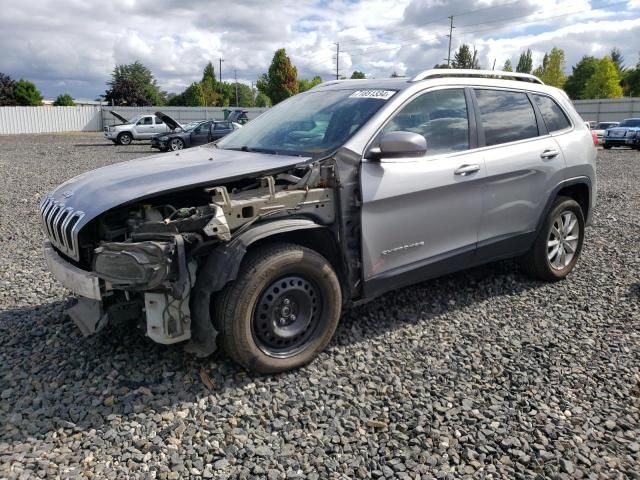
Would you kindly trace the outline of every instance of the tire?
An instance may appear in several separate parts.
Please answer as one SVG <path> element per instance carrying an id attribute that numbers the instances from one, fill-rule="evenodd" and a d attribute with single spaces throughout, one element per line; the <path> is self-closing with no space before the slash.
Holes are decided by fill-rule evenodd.
<path id="1" fill-rule="evenodd" d="M 603 148 L 607 150 L 611 149 L 612 147 L 612 146 L 605 143 L 604 145 L 603 143 Z"/>
<path id="2" fill-rule="evenodd" d="M 127 132 L 123 132 L 118 135 L 117 139 L 117 143 L 121 145 L 129 145 L 131 144 L 133 139 L 131 134 Z"/>
<path id="3" fill-rule="evenodd" d="M 169 141 L 168 151 L 169 150 L 175 151 L 182 150 L 184 147 L 184 142 L 182 139 L 178 138 L 174 138 Z"/>
<path id="4" fill-rule="evenodd" d="M 523 267 L 527 273 L 536 278 L 546 281 L 557 281 L 565 278 L 573 269 L 578 260 L 583 246 L 585 226 L 584 215 L 580 206 L 575 200 L 567 197 L 558 197 L 554 202 L 531 249 L 522 260 Z M 561 256 L 564 251 L 564 260 Z"/>
<path id="5" fill-rule="evenodd" d="M 214 301 L 213 318 L 223 348 L 232 359 L 250 371 L 265 374 L 277 373 L 301 367 L 312 361 L 328 344 L 334 333 L 340 317 L 342 301 L 340 282 L 329 262 L 317 252 L 295 244 L 273 244 L 249 253 L 241 266 L 237 279 L 226 286 Z"/>

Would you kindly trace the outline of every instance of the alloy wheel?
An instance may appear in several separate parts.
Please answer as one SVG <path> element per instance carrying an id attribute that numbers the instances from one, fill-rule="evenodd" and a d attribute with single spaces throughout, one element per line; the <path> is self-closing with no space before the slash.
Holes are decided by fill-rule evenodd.
<path id="1" fill-rule="evenodd" d="M 580 236 L 580 228 L 578 218 L 572 211 L 566 210 L 559 214 L 554 220 L 548 236 L 547 245 L 547 258 L 550 266 L 557 270 L 563 270 L 572 262 L 579 244 Z"/>

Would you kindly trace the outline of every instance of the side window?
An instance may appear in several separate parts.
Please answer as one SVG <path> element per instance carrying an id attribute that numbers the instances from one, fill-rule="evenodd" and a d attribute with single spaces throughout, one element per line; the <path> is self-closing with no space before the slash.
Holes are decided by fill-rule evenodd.
<path id="1" fill-rule="evenodd" d="M 487 90 L 479 89 L 475 91 L 481 115 L 481 120 L 485 135 L 486 146 L 489 146 L 526 139 L 538 136 L 538 129 L 534 109 L 525 93 L 495 90 Z"/>
<path id="2" fill-rule="evenodd" d="M 542 115 L 545 123 L 549 132 L 555 132 L 570 127 L 570 123 L 563 111 L 554 100 L 546 96 L 533 94 L 532 96 Z"/>
<path id="3" fill-rule="evenodd" d="M 215 124 L 215 130 L 226 130 L 230 128 L 228 122 L 219 122 Z"/>
<path id="4" fill-rule="evenodd" d="M 402 108 L 383 129 L 383 133 L 395 131 L 406 131 L 418 133 L 424 136 L 427 142 L 427 155 L 432 155 L 463 151 L 469 149 L 469 129 L 466 100 L 463 89 L 446 89 L 426 93 L 413 100 Z"/>
<path id="5" fill-rule="evenodd" d="M 160 125 L 164 123 L 160 118 L 156 116 L 155 118 L 154 116 L 155 124 L 156 124 Z"/>
<path id="6" fill-rule="evenodd" d="M 137 124 L 140 125 L 152 125 L 153 123 L 153 118 L 151 117 L 143 117 L 143 118 L 139 120 Z"/>

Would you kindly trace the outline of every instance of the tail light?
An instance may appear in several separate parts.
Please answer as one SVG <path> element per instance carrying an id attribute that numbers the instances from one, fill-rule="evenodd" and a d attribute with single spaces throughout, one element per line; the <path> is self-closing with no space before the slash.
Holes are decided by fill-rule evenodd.
<path id="1" fill-rule="evenodd" d="M 593 130 L 591 130 L 591 134 L 594 146 L 597 146 L 598 144 L 598 138 L 596 132 Z"/>

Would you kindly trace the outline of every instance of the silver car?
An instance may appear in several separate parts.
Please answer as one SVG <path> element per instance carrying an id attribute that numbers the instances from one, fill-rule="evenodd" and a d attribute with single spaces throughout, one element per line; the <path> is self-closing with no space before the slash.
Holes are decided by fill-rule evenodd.
<path id="1" fill-rule="evenodd" d="M 311 361 L 330 341 L 345 305 L 358 304 L 389 291 L 444 274 L 504 258 L 518 257 L 529 274 L 546 281 L 560 281 L 572 271 L 582 251 L 585 227 L 590 223 L 596 199 L 596 150 L 591 134 L 565 94 L 530 75 L 496 71 L 428 70 L 412 78 L 330 81 L 282 102 L 242 128 L 207 146 L 115 164 L 71 179 L 43 199 L 41 206 L 45 257 L 53 274 L 79 298 L 69 313 L 85 334 L 95 333 L 114 320 L 140 322 L 152 340 L 165 344 L 184 343 L 187 350 L 203 357 L 212 353 L 218 344 L 237 362 L 253 371 L 268 373 L 299 367 Z"/>
<path id="2" fill-rule="evenodd" d="M 115 144 L 124 145 L 129 145 L 135 140 L 148 140 L 158 134 L 168 132 L 172 130 L 161 118 L 155 115 L 145 114 L 138 115 L 128 120 L 114 111 L 110 111 L 111 114 L 123 123 L 112 126 L 104 126 L 104 136 Z"/>

